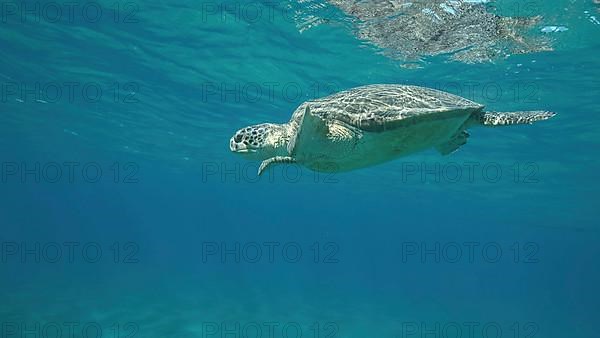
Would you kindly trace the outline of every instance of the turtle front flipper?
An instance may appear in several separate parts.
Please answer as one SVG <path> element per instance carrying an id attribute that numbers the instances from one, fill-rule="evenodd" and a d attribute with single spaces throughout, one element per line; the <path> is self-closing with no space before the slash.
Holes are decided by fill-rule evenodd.
<path id="1" fill-rule="evenodd" d="M 277 164 L 285 164 L 294 163 L 297 161 L 293 158 L 288 156 L 276 156 L 265 160 L 262 162 L 258 170 L 258 176 L 260 176 L 270 165 Z"/>
<path id="2" fill-rule="evenodd" d="M 314 144 L 316 140 L 321 141 L 326 138 L 326 135 L 328 131 L 327 123 L 321 118 L 310 111 L 310 107 L 306 104 L 305 110 L 295 135 L 291 139 L 288 144 L 288 152 L 291 156 L 296 153 L 298 148 L 307 148 Z"/>

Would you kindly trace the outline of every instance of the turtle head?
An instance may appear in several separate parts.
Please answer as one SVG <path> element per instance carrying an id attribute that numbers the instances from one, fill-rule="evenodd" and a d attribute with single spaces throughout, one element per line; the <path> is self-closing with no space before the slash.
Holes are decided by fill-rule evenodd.
<path id="1" fill-rule="evenodd" d="M 254 160 L 264 160 L 276 156 L 282 156 L 287 155 L 287 144 L 289 140 L 289 134 L 287 124 L 276 124 L 266 123 L 246 127 L 237 131 L 230 140 L 230 150 L 235 153 L 240 154 Z"/>

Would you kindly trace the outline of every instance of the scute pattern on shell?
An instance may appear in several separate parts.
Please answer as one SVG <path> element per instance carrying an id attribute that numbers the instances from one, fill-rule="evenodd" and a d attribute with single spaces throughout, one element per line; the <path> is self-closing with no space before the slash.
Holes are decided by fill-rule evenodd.
<path id="1" fill-rule="evenodd" d="M 393 128 L 393 122 L 404 120 L 414 117 L 429 115 L 432 119 L 436 119 L 436 114 L 457 111 L 463 111 L 467 109 L 474 111 L 482 110 L 482 105 L 458 96 L 438 90 L 416 86 L 398 85 L 389 84 L 387 85 L 371 85 L 359 87 L 314 100 L 303 103 L 293 114 L 291 122 L 297 124 L 301 118 L 306 106 L 309 105 L 311 112 L 327 120 L 339 120 L 366 131 L 380 131 Z"/>

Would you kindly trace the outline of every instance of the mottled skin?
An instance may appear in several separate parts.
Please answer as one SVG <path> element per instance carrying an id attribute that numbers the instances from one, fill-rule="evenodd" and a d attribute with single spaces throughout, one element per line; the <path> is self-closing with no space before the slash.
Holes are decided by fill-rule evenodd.
<path id="1" fill-rule="evenodd" d="M 528 124 L 553 117 L 554 113 L 542 111 L 501 113 L 484 112 L 482 105 L 448 93 L 423 87 L 385 84 L 359 87 L 318 99 L 306 102 L 299 106 L 287 124 L 262 124 L 241 129 L 230 140 L 231 151 L 245 155 L 251 159 L 263 161 L 259 174 L 271 164 L 296 162 L 315 171 L 332 172 L 347 171 L 379 164 L 426 149 L 434 147 L 444 155 L 451 153 L 467 142 L 468 134 L 465 129 L 474 126 L 498 126 L 514 124 Z"/>

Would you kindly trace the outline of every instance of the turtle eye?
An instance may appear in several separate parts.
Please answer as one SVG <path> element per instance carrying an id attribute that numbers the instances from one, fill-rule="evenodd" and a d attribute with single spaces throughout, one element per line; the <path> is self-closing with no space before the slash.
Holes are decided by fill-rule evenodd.
<path id="1" fill-rule="evenodd" d="M 234 139 L 235 142 L 241 142 L 242 140 L 242 136 L 241 134 L 237 134 Z"/>

